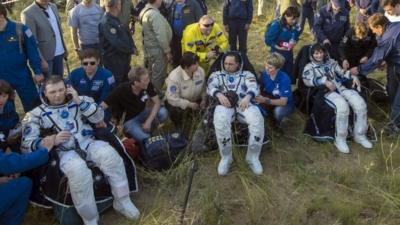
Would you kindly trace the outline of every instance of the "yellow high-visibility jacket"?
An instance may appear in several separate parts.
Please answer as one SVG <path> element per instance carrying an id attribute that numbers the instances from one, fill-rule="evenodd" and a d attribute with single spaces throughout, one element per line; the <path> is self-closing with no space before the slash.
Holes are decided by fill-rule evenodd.
<path id="1" fill-rule="evenodd" d="M 220 47 L 220 51 L 225 52 L 227 51 L 229 46 L 228 41 L 222 30 L 218 24 L 214 24 L 211 33 L 206 37 L 203 36 L 200 30 L 199 23 L 195 23 L 186 27 L 183 33 L 182 42 L 181 40 L 182 46 L 182 53 L 187 51 L 192 52 L 199 56 L 200 67 L 201 65 L 206 72 L 209 66 L 208 61 L 206 57 L 208 52 L 215 48 L 217 45 Z"/>

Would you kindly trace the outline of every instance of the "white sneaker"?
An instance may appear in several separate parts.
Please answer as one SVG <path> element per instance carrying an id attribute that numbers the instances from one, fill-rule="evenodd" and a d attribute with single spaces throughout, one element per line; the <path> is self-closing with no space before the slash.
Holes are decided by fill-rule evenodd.
<path id="1" fill-rule="evenodd" d="M 261 175 L 263 172 L 263 168 L 260 161 L 258 160 L 260 159 L 246 159 L 247 162 L 250 168 L 253 172 L 253 173 L 257 175 Z"/>
<path id="2" fill-rule="evenodd" d="M 356 136 L 354 137 L 354 141 L 358 143 L 362 146 L 367 149 L 371 149 L 373 146 L 373 144 L 369 141 L 365 135 L 359 135 L 361 136 Z"/>
<path id="3" fill-rule="evenodd" d="M 226 176 L 229 171 L 230 166 L 233 160 L 232 155 L 228 156 L 226 156 L 222 157 L 219 163 L 218 168 L 218 174 L 221 176 Z"/>
<path id="4" fill-rule="evenodd" d="M 345 140 L 338 139 L 340 140 L 335 139 L 334 144 L 340 152 L 347 154 L 350 153 L 349 147 L 348 146 Z"/>
<path id="5" fill-rule="evenodd" d="M 114 209 L 129 219 L 135 220 L 139 218 L 140 214 L 139 210 L 136 207 L 132 202 L 128 196 L 122 198 L 114 200 L 113 205 Z"/>

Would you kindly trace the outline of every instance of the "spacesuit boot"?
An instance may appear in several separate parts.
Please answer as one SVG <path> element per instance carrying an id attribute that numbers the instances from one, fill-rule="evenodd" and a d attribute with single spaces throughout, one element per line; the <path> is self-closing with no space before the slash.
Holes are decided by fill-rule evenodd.
<path id="1" fill-rule="evenodd" d="M 220 148 L 220 151 L 221 159 L 218 166 L 218 174 L 221 176 L 226 176 L 229 171 L 230 166 L 233 161 L 232 150 L 232 146 L 228 144 L 229 145 L 223 146 L 225 147 Z"/>
<path id="2" fill-rule="evenodd" d="M 140 214 L 139 210 L 138 210 L 129 197 L 129 195 L 118 199 L 116 199 L 114 200 L 113 205 L 114 209 L 116 210 L 127 218 L 130 219 L 135 220 L 139 218 Z"/>
<path id="3" fill-rule="evenodd" d="M 261 175 L 263 172 L 263 168 L 260 161 L 259 162 L 259 157 L 261 150 L 261 146 L 253 145 L 249 145 L 248 148 L 246 156 L 246 161 L 249 165 L 250 169 L 254 172 L 253 173 L 257 175 Z"/>
<path id="4" fill-rule="evenodd" d="M 82 219 L 84 223 L 84 225 L 97 225 L 98 223 L 98 218 L 96 217 L 95 219 L 87 220 L 83 218 Z"/>
<path id="5" fill-rule="evenodd" d="M 366 136 L 367 128 L 367 112 L 357 112 L 356 114 L 356 118 L 354 128 L 354 141 L 358 143 L 365 148 L 370 149 L 374 146 L 373 145 L 368 139 Z"/>
<path id="6" fill-rule="evenodd" d="M 337 113 L 336 118 L 336 130 L 335 139 L 334 143 L 337 148 L 340 152 L 348 154 L 350 151 L 348 146 L 346 142 L 347 133 L 348 123 L 348 115 L 338 115 Z"/>

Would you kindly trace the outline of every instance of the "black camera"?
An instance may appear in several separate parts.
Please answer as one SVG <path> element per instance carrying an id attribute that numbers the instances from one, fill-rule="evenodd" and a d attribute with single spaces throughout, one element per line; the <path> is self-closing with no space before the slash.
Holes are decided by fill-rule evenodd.
<path id="1" fill-rule="evenodd" d="M 221 51 L 221 50 L 220 46 L 216 45 L 213 49 L 212 47 L 212 51 L 214 51 L 218 57 L 222 52 Z"/>

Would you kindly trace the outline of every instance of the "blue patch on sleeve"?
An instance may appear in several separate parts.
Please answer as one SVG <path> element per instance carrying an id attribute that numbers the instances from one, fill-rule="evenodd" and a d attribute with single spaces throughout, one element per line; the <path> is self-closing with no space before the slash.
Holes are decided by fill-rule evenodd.
<path id="1" fill-rule="evenodd" d="M 24 136 L 28 135 L 32 132 L 32 128 L 29 126 L 25 127 L 25 128 L 23 132 Z"/>
<path id="2" fill-rule="evenodd" d="M 172 93 L 176 93 L 177 91 L 177 87 L 174 85 L 173 84 L 170 88 L 170 92 Z"/>

